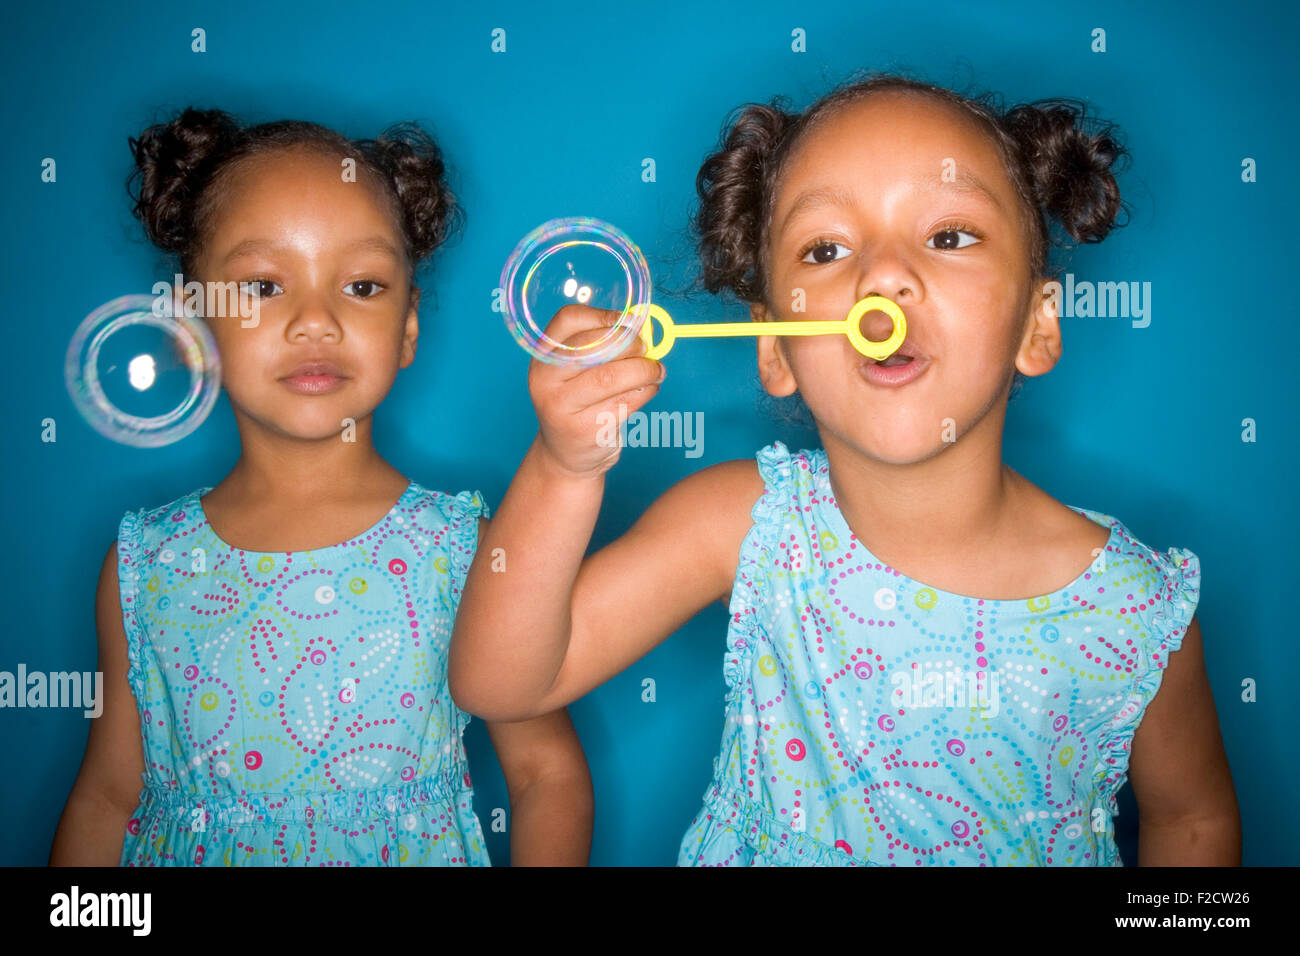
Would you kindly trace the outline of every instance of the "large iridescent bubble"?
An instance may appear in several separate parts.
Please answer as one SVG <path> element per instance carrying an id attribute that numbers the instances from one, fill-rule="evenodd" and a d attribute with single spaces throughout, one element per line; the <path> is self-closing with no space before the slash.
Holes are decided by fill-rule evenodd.
<path id="1" fill-rule="evenodd" d="M 84 318 L 69 344 L 65 362 L 65 378 L 72 401 L 81 415 L 97 432 L 119 443 L 140 447 L 158 447 L 177 441 L 196 429 L 208 417 L 221 389 L 221 366 L 215 342 L 201 319 L 182 314 L 173 315 L 169 296 L 127 295 L 107 303 Z"/>
<path id="2" fill-rule="evenodd" d="M 616 227 L 597 219 L 573 217 L 549 220 L 523 238 L 508 258 L 502 273 L 501 287 L 505 292 L 505 322 L 514 339 L 535 358 L 553 364 L 588 367 L 606 362 L 621 354 L 638 334 L 649 313 L 652 290 L 648 264 L 638 247 Z M 572 347 L 550 338 L 544 330 L 557 311 L 569 303 L 620 312 L 620 318 L 599 341 Z"/>

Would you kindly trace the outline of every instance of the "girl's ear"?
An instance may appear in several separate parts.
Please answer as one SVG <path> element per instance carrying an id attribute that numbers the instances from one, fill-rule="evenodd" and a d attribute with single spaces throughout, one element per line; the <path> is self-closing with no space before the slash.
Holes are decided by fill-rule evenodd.
<path id="1" fill-rule="evenodd" d="M 407 368 L 413 361 L 415 356 L 419 332 L 418 313 L 421 291 L 419 287 L 412 284 L 409 297 L 409 304 L 400 349 L 399 368 Z"/>
<path id="2" fill-rule="evenodd" d="M 781 336 L 758 336 L 756 340 L 759 377 L 766 391 L 775 397 L 783 397 L 793 394 L 797 389 L 797 384 L 788 362 Z M 756 322 L 777 321 L 768 314 L 765 304 L 758 302 L 750 304 L 751 319 Z"/>
<path id="3" fill-rule="evenodd" d="M 1026 376 L 1040 376 L 1051 370 L 1060 359 L 1063 349 L 1059 323 L 1060 303 L 1060 286 L 1057 282 L 1040 277 L 1030 298 L 1025 324 L 1025 328 L 1015 360 L 1015 367 Z"/>

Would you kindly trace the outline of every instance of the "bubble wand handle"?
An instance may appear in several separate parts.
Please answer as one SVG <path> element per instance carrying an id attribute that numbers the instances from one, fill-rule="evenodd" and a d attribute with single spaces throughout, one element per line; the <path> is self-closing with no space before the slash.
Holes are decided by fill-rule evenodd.
<path id="1" fill-rule="evenodd" d="M 834 334 L 844 334 L 859 353 L 876 360 L 886 359 L 900 348 L 906 336 L 907 327 L 904 313 L 893 300 L 880 296 L 869 296 L 856 303 L 844 320 L 827 320 L 677 324 L 662 307 L 651 303 L 639 334 L 646 346 L 645 357 L 658 360 L 667 355 L 678 338 L 732 337 L 776 335 L 787 336 L 808 336 Z M 890 336 L 880 341 L 871 340 L 861 334 L 860 321 L 870 311 L 880 311 L 891 319 L 893 326 Z M 661 330 L 659 341 L 654 341 L 654 327 L 657 322 Z"/>

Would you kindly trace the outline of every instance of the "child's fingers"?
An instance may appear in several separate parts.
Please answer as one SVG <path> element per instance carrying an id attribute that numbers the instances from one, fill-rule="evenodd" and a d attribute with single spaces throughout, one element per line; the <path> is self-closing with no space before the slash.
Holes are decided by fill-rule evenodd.
<path id="1" fill-rule="evenodd" d="M 563 344 L 572 347 L 597 343 L 614 337 L 609 327 L 603 327 L 585 329 L 577 332 L 563 340 Z M 629 343 L 621 355 L 628 355 L 639 354 L 644 351 L 644 341 L 637 335 Z"/>
<path id="2" fill-rule="evenodd" d="M 616 310 L 605 310 L 577 304 L 568 304 L 557 311 L 544 331 L 547 336 L 557 342 L 568 343 L 571 338 L 582 333 L 594 331 L 593 341 L 612 334 L 610 329 L 617 323 L 620 313 Z"/>
<path id="3" fill-rule="evenodd" d="M 577 411 L 603 405 L 613 398 L 657 386 L 663 381 L 666 375 L 666 368 L 661 362 L 633 355 L 585 370 L 569 382 L 566 388 L 565 402 L 572 410 Z"/>
<path id="4" fill-rule="evenodd" d="M 547 336 L 571 349 L 595 345 L 616 336 L 613 328 L 621 314 L 615 310 L 600 310 L 582 306 L 566 306 L 558 312 L 546 331 Z M 566 381 L 576 378 L 586 370 L 579 365 L 555 365 L 548 374 Z M 646 347 L 640 336 L 633 336 L 619 354 L 619 358 L 644 354 Z"/>

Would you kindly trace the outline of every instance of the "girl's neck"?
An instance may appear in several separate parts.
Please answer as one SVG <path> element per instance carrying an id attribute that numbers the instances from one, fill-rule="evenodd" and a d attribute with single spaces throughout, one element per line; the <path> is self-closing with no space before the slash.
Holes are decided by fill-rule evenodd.
<path id="1" fill-rule="evenodd" d="M 407 483 L 401 473 L 379 455 L 371 439 L 371 417 L 356 423 L 354 441 L 345 441 L 339 436 L 316 440 L 303 440 L 270 433 L 264 429 L 241 422 L 242 455 L 219 487 L 233 498 L 266 502 L 315 503 L 326 506 L 360 498 L 385 497 L 395 488 L 398 495 Z"/>
<path id="2" fill-rule="evenodd" d="M 309 551 L 327 548 L 352 539 L 376 524 L 406 492 L 410 482 L 376 453 L 368 432 L 358 427 L 356 442 L 344 442 L 338 437 L 317 441 L 303 441 L 251 431 L 241 425 L 243 455 L 226 478 L 199 501 L 206 519 L 219 539 L 233 548 L 260 553 Z"/>
<path id="3" fill-rule="evenodd" d="M 832 490 L 845 521 L 872 554 L 904 563 L 914 560 L 923 563 L 939 555 L 978 550 L 980 542 L 990 546 L 1014 538 L 1027 483 L 1001 460 L 1001 416 L 991 411 L 976 427 L 926 460 L 904 465 L 886 463 L 869 457 L 828 433 L 823 433 Z"/>

